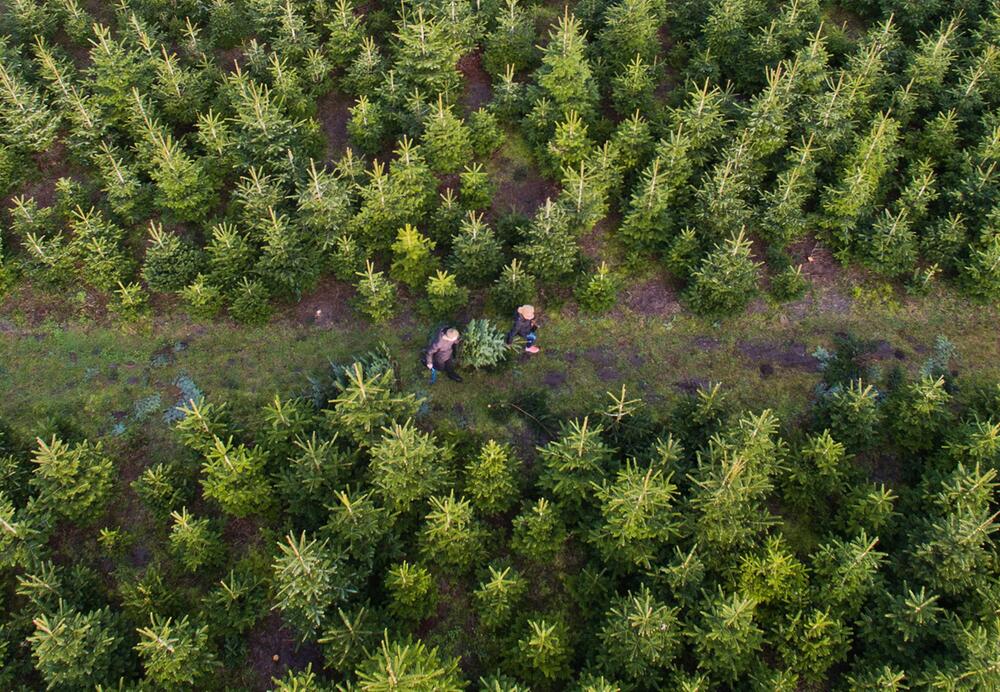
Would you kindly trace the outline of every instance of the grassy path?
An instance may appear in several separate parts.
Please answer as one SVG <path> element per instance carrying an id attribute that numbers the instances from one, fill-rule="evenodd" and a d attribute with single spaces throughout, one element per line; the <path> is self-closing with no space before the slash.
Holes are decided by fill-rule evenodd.
<path id="1" fill-rule="evenodd" d="M 957 346 L 954 367 L 964 374 L 1000 380 L 1000 341 L 996 309 L 967 303 L 949 291 L 917 299 L 875 290 L 826 286 L 795 305 L 771 306 L 760 303 L 742 317 L 714 324 L 672 307 L 654 314 L 628 308 L 609 318 L 579 316 L 569 307 L 544 315 L 540 355 L 521 359 L 502 373 L 468 373 L 462 386 L 445 381 L 430 389 L 415 357 L 427 336 L 428 324 L 409 316 L 383 327 L 366 326 L 342 305 L 329 305 L 322 325 L 298 318 L 303 310 L 290 310 L 264 327 L 246 328 L 222 321 L 201 326 L 172 311 L 152 322 L 126 328 L 84 320 L 35 322 L 11 299 L 0 314 L 0 417 L 25 434 L 37 434 L 40 420 L 70 419 L 87 435 L 104 435 L 129 429 L 166 426 L 163 414 L 192 391 L 201 391 L 213 399 L 229 401 L 238 414 L 278 394 L 307 391 L 307 375 L 324 370 L 328 360 L 339 361 L 384 341 L 399 361 L 404 388 L 427 396 L 431 412 L 474 426 L 485 434 L 503 435 L 486 407 L 516 388 L 547 388 L 553 410 L 561 414 L 592 410 L 625 384 L 631 396 L 640 396 L 652 406 L 710 382 L 719 382 L 740 405 L 775 408 L 785 420 L 802 407 L 819 378 L 813 350 L 831 345 L 835 332 L 846 332 L 880 343 L 872 357 L 888 368 L 897 364 L 914 372 L 928 356 L 938 335 L 946 337 Z M 328 300 L 342 300 L 343 291 Z"/>

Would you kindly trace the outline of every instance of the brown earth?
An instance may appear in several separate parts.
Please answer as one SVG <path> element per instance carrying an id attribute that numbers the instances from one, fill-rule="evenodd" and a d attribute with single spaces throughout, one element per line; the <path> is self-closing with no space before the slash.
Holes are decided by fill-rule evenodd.
<path id="1" fill-rule="evenodd" d="M 677 314 L 682 309 L 675 290 L 666 280 L 665 276 L 657 276 L 642 282 L 634 283 L 625 289 L 622 298 L 622 302 L 629 310 L 640 315 L 667 317 Z"/>
<path id="2" fill-rule="evenodd" d="M 767 341 L 742 341 L 737 344 L 737 348 L 743 357 L 759 366 L 765 365 L 776 365 L 786 368 L 799 369 L 811 372 L 818 372 L 820 368 L 820 361 L 810 354 L 805 344 L 797 342 L 784 343 Z"/>
<path id="3" fill-rule="evenodd" d="M 357 323 L 358 317 L 349 303 L 354 294 L 354 289 L 348 284 L 328 276 L 321 279 L 315 289 L 302 297 L 300 301 L 290 307 L 292 320 L 297 324 L 308 325 L 323 329 L 340 328 L 348 328 Z"/>
<path id="4" fill-rule="evenodd" d="M 279 614 L 272 612 L 247 634 L 249 672 L 253 675 L 253 690 L 266 690 L 272 688 L 272 678 L 281 678 L 288 669 L 301 670 L 311 663 L 314 670 L 322 670 L 322 658 L 318 646 L 311 644 L 300 644 L 291 629 L 285 625 Z"/>
<path id="5" fill-rule="evenodd" d="M 493 97 L 490 77 L 483 69 L 481 59 L 481 53 L 477 51 L 463 56 L 456 66 L 463 76 L 463 93 L 461 97 L 461 103 L 466 114 L 472 113 L 490 102 Z"/>
<path id="6" fill-rule="evenodd" d="M 326 156 L 326 161 L 336 161 L 341 157 L 349 144 L 347 129 L 347 123 L 350 117 L 350 109 L 355 101 L 348 95 L 336 90 L 332 90 L 318 99 L 317 106 L 317 118 L 327 141 Z"/>
<path id="7" fill-rule="evenodd" d="M 496 186 L 492 208 L 493 215 L 515 212 L 531 217 L 541 205 L 549 198 L 555 199 L 559 192 L 559 185 L 542 177 L 536 168 L 511 159 L 498 152 L 492 160 L 493 171 L 500 171 L 500 175 L 493 175 Z"/>

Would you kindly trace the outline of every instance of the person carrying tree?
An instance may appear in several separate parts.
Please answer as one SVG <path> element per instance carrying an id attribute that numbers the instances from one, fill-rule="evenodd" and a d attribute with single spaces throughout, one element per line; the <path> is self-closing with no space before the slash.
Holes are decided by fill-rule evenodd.
<path id="1" fill-rule="evenodd" d="M 435 383 L 438 371 L 444 371 L 451 380 L 462 383 L 463 379 L 455 370 L 455 350 L 460 339 L 459 331 L 452 327 L 439 329 L 425 353 L 425 364 L 431 371 L 431 384 Z"/>
<path id="2" fill-rule="evenodd" d="M 515 314 L 513 326 L 507 335 L 506 340 L 507 345 L 512 344 L 516 337 L 520 337 L 526 340 L 525 352 L 532 354 L 538 353 L 540 349 L 535 344 L 537 337 L 537 323 L 535 319 L 535 311 L 533 305 L 523 305 L 518 307 Z"/>

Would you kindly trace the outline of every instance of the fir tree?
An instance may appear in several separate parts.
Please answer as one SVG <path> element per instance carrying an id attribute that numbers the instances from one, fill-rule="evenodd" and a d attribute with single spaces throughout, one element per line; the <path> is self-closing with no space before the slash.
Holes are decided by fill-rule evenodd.
<path id="1" fill-rule="evenodd" d="M 481 449 L 478 456 L 465 466 L 466 482 L 466 490 L 475 508 L 484 515 L 488 516 L 504 512 L 516 504 L 519 494 L 516 472 L 519 462 L 511 449 L 490 439 Z"/>
<path id="2" fill-rule="evenodd" d="M 512 549 L 517 553 L 540 564 L 551 562 L 561 552 L 568 535 L 565 523 L 556 508 L 546 498 L 540 498 L 534 505 L 527 507 L 513 520 Z"/>
<path id="3" fill-rule="evenodd" d="M 483 68 L 496 80 L 508 69 L 514 72 L 520 72 L 532 66 L 536 60 L 535 29 L 528 11 L 515 0 L 505 0 L 504 5 L 499 9 L 496 19 L 496 27 L 485 36 L 482 60 Z"/>
<path id="4" fill-rule="evenodd" d="M 368 607 L 359 606 L 346 611 L 338 608 L 336 617 L 331 617 L 332 621 L 318 641 L 323 650 L 326 667 L 344 674 L 353 673 L 362 661 L 366 659 L 375 648 L 381 635 L 374 621 L 376 617 Z"/>
<path id="5" fill-rule="evenodd" d="M 223 223 L 211 227 L 211 239 L 206 246 L 210 282 L 224 290 L 232 289 L 249 273 L 253 264 L 256 252 L 245 234 L 241 234 L 234 225 Z"/>
<path id="6" fill-rule="evenodd" d="M 898 136 L 898 122 L 883 114 L 874 122 L 868 135 L 860 139 L 857 146 L 846 161 L 840 177 L 841 183 L 835 187 L 824 190 L 822 200 L 825 227 L 829 230 L 839 249 L 843 251 L 854 246 L 854 230 L 863 216 L 870 213 L 879 200 L 879 194 L 884 180 L 896 158 L 895 147 Z"/>
<path id="7" fill-rule="evenodd" d="M 850 452 L 865 450 L 875 442 L 881 414 L 878 408 L 877 390 L 871 385 L 865 385 L 861 379 L 853 380 L 845 387 L 838 387 L 829 392 L 821 410 L 829 424 L 830 430 L 834 438 L 845 445 Z"/>
<path id="8" fill-rule="evenodd" d="M 157 186 L 156 202 L 165 210 L 172 214 L 180 221 L 197 221 L 202 219 L 212 210 L 217 198 L 215 184 L 201 162 L 193 158 L 176 142 L 168 135 L 157 138 L 154 143 L 151 176 Z"/>
<path id="9" fill-rule="evenodd" d="M 414 289 L 422 287 L 435 270 L 437 265 L 437 258 L 432 254 L 436 244 L 413 227 L 408 224 L 399 230 L 396 241 L 392 246 L 393 262 L 390 271 L 391 276 L 397 281 L 404 283 Z"/>
<path id="10" fill-rule="evenodd" d="M 654 3 L 650 0 L 622 0 L 609 6 L 604 16 L 604 26 L 597 38 L 597 44 L 610 73 L 614 74 L 626 69 L 627 61 L 636 60 L 651 63 L 660 49 L 658 34 L 659 24 Z"/>
<path id="11" fill-rule="evenodd" d="M 487 531 L 474 517 L 471 503 L 465 499 L 456 499 L 453 491 L 446 497 L 430 497 L 431 511 L 426 515 L 424 525 L 420 533 L 421 550 L 426 560 L 454 570 L 459 574 L 466 572 L 485 555 Z"/>
<path id="12" fill-rule="evenodd" d="M 134 263 L 130 255 L 126 253 L 123 246 L 124 229 L 107 220 L 101 212 L 93 208 L 85 211 L 78 206 L 72 213 L 71 227 L 74 235 L 70 248 L 71 256 L 79 262 L 81 278 L 100 290 L 110 291 L 129 278 L 134 268 Z"/>
<path id="13" fill-rule="evenodd" d="M 208 321 L 214 319 L 222 308 L 223 298 L 222 292 L 216 287 L 210 284 L 203 274 L 198 274 L 192 282 L 178 291 L 179 294 L 186 305 L 188 314 L 194 319 Z"/>
<path id="14" fill-rule="evenodd" d="M 60 123 L 58 116 L 46 104 L 41 95 L 5 64 L 5 60 L 0 58 L 0 120 L 1 128 L 0 143 L 32 153 L 40 153 L 49 149 L 55 141 Z"/>
<path id="15" fill-rule="evenodd" d="M 758 228 L 767 241 L 773 245 L 781 247 L 786 245 L 805 234 L 808 228 L 808 218 L 805 212 L 805 205 L 814 192 L 816 184 L 815 177 L 817 165 L 814 155 L 813 136 L 789 156 L 789 167 L 779 173 L 774 186 L 763 193 L 759 215 Z"/>
<path id="16" fill-rule="evenodd" d="M 943 480 L 938 491 L 931 496 L 937 510 L 924 520 L 921 540 L 911 549 L 922 575 L 932 589 L 950 595 L 966 593 L 974 588 L 989 558 L 987 548 L 991 535 L 1000 529 L 994 513 L 987 500 L 996 485 L 996 469 L 982 470 L 978 467 L 968 468 L 959 463 L 959 467 Z"/>
<path id="17" fill-rule="evenodd" d="M 586 125 L 580 118 L 576 111 L 570 110 L 566 115 L 564 119 L 557 123 L 553 134 L 548 143 L 546 152 L 550 161 L 549 169 L 554 172 L 564 168 L 573 169 L 580 165 L 593 147 L 593 143 L 589 139 Z"/>
<path id="18" fill-rule="evenodd" d="M 622 68 L 620 72 L 613 77 L 611 83 L 611 95 L 616 110 L 619 114 L 647 112 L 651 109 L 656 84 L 655 77 L 656 68 L 655 64 L 645 63 L 640 55 L 636 54 L 632 60 Z"/>
<path id="19" fill-rule="evenodd" d="M 431 314 L 438 318 L 446 318 L 452 316 L 469 302 L 469 290 L 456 283 L 456 278 L 454 274 L 438 270 L 435 275 L 429 278 L 426 287 L 428 304 Z"/>
<path id="20" fill-rule="evenodd" d="M 655 680 L 677 654 L 681 640 L 677 609 L 669 607 L 655 598 L 647 586 L 642 586 L 637 593 L 630 592 L 626 595 L 615 600 L 608 612 L 600 635 L 610 667 L 624 671 L 631 679 L 642 681 Z"/>
<path id="21" fill-rule="evenodd" d="M 373 484 L 386 506 L 397 512 L 406 512 L 416 503 L 426 500 L 446 487 L 450 476 L 449 462 L 451 458 L 450 450 L 439 445 L 433 437 L 416 429 L 411 421 L 401 424 L 394 422 L 384 429 L 382 439 L 372 446 L 370 470 Z"/>
<path id="22" fill-rule="evenodd" d="M 515 249 L 524 259 L 526 269 L 533 275 L 547 281 L 559 281 L 568 277 L 574 270 L 579 254 L 578 246 L 570 225 L 570 217 L 564 209 L 547 199 L 545 204 L 539 208 L 526 235 L 526 239 Z"/>
<path id="23" fill-rule="evenodd" d="M 120 638 L 113 628 L 111 612 L 107 609 L 85 613 L 74 610 L 60 600 L 57 611 L 50 613 L 40 614 L 32 620 L 34 631 L 28 638 L 38 671 L 50 689 L 67 688 L 84 688 L 112 683 L 112 672 L 115 668 L 114 658 L 119 648 Z"/>
<path id="24" fill-rule="evenodd" d="M 755 619 L 756 604 L 754 600 L 738 593 L 727 594 L 721 590 L 711 596 L 702 611 L 701 621 L 693 627 L 692 639 L 699 658 L 699 667 L 705 669 L 721 680 L 735 680 L 748 669 L 763 644 L 763 633 Z"/>
<path id="25" fill-rule="evenodd" d="M 510 348 L 506 342 L 506 334 L 488 319 L 473 319 L 468 323 L 462 333 L 461 360 L 464 365 L 475 369 L 495 367 L 505 360 L 510 352 Z"/>
<path id="26" fill-rule="evenodd" d="M 329 536 L 336 546 L 343 550 L 360 576 L 366 576 L 373 566 L 379 546 L 392 529 L 395 517 L 389 510 L 375 502 L 373 491 L 362 492 L 348 487 L 347 491 L 338 491 L 333 494 L 335 501 L 327 506 L 329 514 L 327 521 L 322 530 L 323 536 Z"/>
<path id="27" fill-rule="evenodd" d="M 192 572 L 215 563 L 221 552 L 221 536 L 212 529 L 210 520 L 206 518 L 195 518 L 188 512 L 186 507 L 182 507 L 180 512 L 174 511 L 170 514 L 173 520 L 169 540 L 170 551 L 186 569 Z"/>
<path id="28" fill-rule="evenodd" d="M 359 278 L 355 287 L 357 292 L 356 307 L 374 322 L 379 323 L 389 320 L 394 315 L 396 304 L 396 289 L 392 282 L 385 278 L 384 273 L 376 271 L 371 261 L 366 261 L 366 271 L 355 273 Z"/>
<path id="29" fill-rule="evenodd" d="M 471 212 L 475 210 L 487 209 L 491 206 L 494 190 L 488 174 L 484 171 L 482 164 L 474 163 L 471 167 L 466 165 L 459 177 L 460 183 L 460 198 L 462 206 Z"/>
<path id="30" fill-rule="evenodd" d="M 491 297 L 498 309 L 504 312 L 513 312 L 518 306 L 530 303 L 537 292 L 535 278 L 526 270 L 518 259 L 514 259 L 503 270 L 491 289 Z"/>
<path id="31" fill-rule="evenodd" d="M 366 95 L 362 94 L 351 109 L 351 116 L 347 124 L 347 129 L 351 142 L 363 152 L 370 154 L 376 154 L 381 148 L 381 144 L 385 134 L 387 117 L 378 101 L 370 101 Z"/>
<path id="32" fill-rule="evenodd" d="M 576 298 L 581 307 L 588 312 L 595 314 L 601 314 L 611 309 L 615 304 L 622 281 L 617 275 L 611 272 L 606 263 L 602 262 L 596 272 L 580 283 L 576 291 Z"/>
<path id="33" fill-rule="evenodd" d="M 750 242 L 741 230 L 739 234 L 733 236 L 723 245 L 716 245 L 713 251 L 706 255 L 693 275 L 687 296 L 691 306 L 698 313 L 712 315 L 730 315 L 744 308 L 756 293 L 759 267 L 752 259 Z"/>
<path id="34" fill-rule="evenodd" d="M 390 595 L 389 611 L 395 616 L 406 622 L 418 623 L 434 614 L 438 600 L 438 595 L 432 575 L 424 566 L 409 563 L 405 561 L 391 568 L 386 577 L 386 587 Z"/>
<path id="35" fill-rule="evenodd" d="M 422 147 L 429 166 L 435 173 L 454 173 L 471 161 L 473 155 L 470 132 L 464 122 L 453 114 L 451 106 L 444 106 L 443 96 L 439 95 L 436 109 L 431 112 L 424 124 L 424 131 L 422 139 Z"/>
<path id="36" fill-rule="evenodd" d="M 602 426 L 591 424 L 588 417 L 563 425 L 558 438 L 539 450 L 543 468 L 541 484 L 552 492 L 566 509 L 578 508 L 592 497 L 595 487 L 605 476 L 613 452 L 601 440 Z"/>
<path id="37" fill-rule="evenodd" d="M 109 498 L 112 489 L 114 468 L 113 462 L 105 454 L 101 443 L 93 445 L 88 441 L 70 445 L 54 436 L 48 444 L 39 438 L 32 460 L 36 466 L 30 482 L 31 486 L 37 490 L 39 504 L 56 515 L 76 522 L 85 523 L 95 520 Z"/>
<path id="38" fill-rule="evenodd" d="M 542 64 L 536 72 L 536 80 L 545 95 L 552 100 L 559 116 L 565 117 L 571 112 L 576 112 L 584 120 L 589 120 L 596 106 L 597 90 L 586 54 L 587 44 L 580 22 L 569 12 L 568 5 L 564 15 L 550 32 L 549 41 L 543 51 Z"/>
<path id="39" fill-rule="evenodd" d="M 328 45 L 331 49 L 329 59 L 334 69 L 344 68 L 351 62 L 364 38 L 361 19 L 355 14 L 353 4 L 347 0 L 337 0 L 336 4 L 330 11 L 330 17 L 324 26 L 329 34 Z"/>
<path id="40" fill-rule="evenodd" d="M 503 262 L 502 245 L 492 228 L 484 223 L 481 214 L 477 215 L 470 211 L 468 216 L 462 223 L 453 239 L 451 256 L 449 260 L 449 267 L 462 283 L 475 286 L 484 284 L 494 279 L 500 272 Z"/>
<path id="41" fill-rule="evenodd" d="M 437 648 L 428 649 L 420 640 L 401 643 L 390 640 L 386 631 L 378 650 L 372 653 L 368 659 L 359 666 L 357 674 L 359 688 L 373 692 L 405 689 L 417 692 L 460 692 L 465 689 L 465 684 L 458 673 L 458 660 L 442 658 Z"/>
<path id="42" fill-rule="evenodd" d="M 329 608 L 348 595 L 338 578 L 341 568 L 338 557 L 328 548 L 326 543 L 311 539 L 303 532 L 297 537 L 290 533 L 278 545 L 280 552 L 272 563 L 276 593 L 275 610 L 279 610 L 284 618 L 298 633 L 302 641 L 310 639 L 323 627 Z"/>
<path id="43" fill-rule="evenodd" d="M 259 221 L 259 231 L 263 240 L 261 253 L 255 266 L 255 271 L 270 288 L 275 295 L 293 297 L 297 298 L 315 283 L 318 273 L 318 264 L 314 253 L 308 245 L 300 226 L 283 214 L 277 214 L 274 209 L 270 208 L 267 216 Z"/>
<path id="44" fill-rule="evenodd" d="M 103 191 L 106 195 L 113 211 L 125 220 L 136 221 L 142 216 L 149 202 L 149 194 L 148 183 L 142 179 L 135 164 L 128 161 L 116 151 L 110 148 L 106 142 L 101 142 L 101 153 L 95 157 L 95 163 L 100 170 L 104 181 Z"/>
<path id="45" fill-rule="evenodd" d="M 147 249 L 143 269 L 143 277 L 152 291 L 176 291 L 191 282 L 200 270 L 202 257 L 199 250 L 176 235 L 165 233 L 161 225 L 151 222 L 149 232 L 150 245 Z"/>
<path id="46" fill-rule="evenodd" d="M 229 308 L 229 312 L 232 318 L 238 322 L 249 325 L 263 325 L 271 318 L 272 310 L 269 302 L 270 295 L 266 287 L 260 282 L 243 276 L 231 294 L 231 302 Z"/>
<path id="47" fill-rule="evenodd" d="M 483 625 L 493 631 L 500 631 L 510 623 L 516 613 L 522 599 L 526 594 L 528 585 L 524 577 L 512 567 L 506 566 L 501 569 L 488 565 L 488 578 L 481 582 L 473 595 L 476 610 Z"/>
<path id="48" fill-rule="evenodd" d="M 674 510 L 677 494 L 677 487 L 657 469 L 643 469 L 629 462 L 618 474 L 614 483 L 604 482 L 595 494 L 603 518 L 589 537 L 608 564 L 622 563 L 626 569 L 641 568 L 650 570 L 662 548 L 680 533 L 678 515 Z"/>
<path id="49" fill-rule="evenodd" d="M 775 438 L 777 420 L 770 411 L 764 411 L 758 416 L 748 415 L 740 419 L 727 436 L 715 435 L 711 439 L 706 453 L 698 455 L 697 466 L 690 475 L 694 486 L 690 504 L 695 513 L 687 518 L 694 523 L 693 531 L 709 558 L 724 555 L 741 546 L 746 546 L 774 521 L 763 501 L 773 487 L 773 477 L 779 443 Z"/>
<path id="50" fill-rule="evenodd" d="M 420 404 L 413 395 L 397 395 L 394 390 L 394 372 L 390 369 L 380 372 L 366 372 L 362 363 L 355 363 L 344 372 L 345 381 L 336 398 L 330 401 L 331 407 L 323 412 L 333 424 L 355 443 L 369 445 L 379 439 L 381 430 L 396 420 L 414 415 Z"/>
<path id="51" fill-rule="evenodd" d="M 678 204 L 681 200 L 692 172 L 692 163 L 688 155 L 692 141 L 680 131 L 675 131 L 657 145 L 656 153 L 652 162 L 642 173 L 634 189 L 618 232 L 627 248 L 634 253 L 648 251 L 664 247 L 679 226 L 680 218 Z"/>
<path id="52" fill-rule="evenodd" d="M 213 670 L 216 663 L 209 647 L 209 634 L 207 626 L 198 627 L 189 621 L 187 615 L 175 622 L 170 618 L 162 619 L 151 613 L 150 626 L 137 629 L 140 639 L 135 648 L 142 659 L 147 679 L 155 685 L 167 687 L 200 684 Z"/>
<path id="53" fill-rule="evenodd" d="M 337 236 L 328 249 L 328 255 L 327 264 L 335 277 L 342 281 L 349 281 L 366 268 L 366 259 L 363 249 L 355 238 L 347 233 Z"/>
<path id="54" fill-rule="evenodd" d="M 351 190 L 339 173 L 317 168 L 314 160 L 310 160 L 307 180 L 301 183 L 298 190 L 297 205 L 300 222 L 304 228 L 318 235 L 321 239 L 321 247 L 325 250 L 341 237 L 341 231 L 345 228 L 353 212 Z"/>
<path id="55" fill-rule="evenodd" d="M 403 93 L 409 93 L 416 89 L 425 94 L 441 94 L 449 101 L 457 94 L 461 78 L 455 67 L 464 50 L 461 41 L 470 39 L 468 35 L 456 36 L 453 32 L 461 29 L 444 17 L 433 17 L 425 15 L 424 8 L 418 6 L 415 10 L 404 12 L 397 27 L 396 37 L 397 41 L 394 65 L 400 81 L 400 88 Z"/>
<path id="56" fill-rule="evenodd" d="M 231 437 L 224 441 L 216 436 L 211 447 L 206 451 L 202 469 L 203 476 L 201 483 L 205 497 L 216 501 L 224 511 L 237 517 L 244 517 L 261 512 L 270 506 L 272 499 L 271 487 L 264 472 L 266 457 L 259 447 L 248 448 L 242 444 L 234 445 Z"/>
<path id="57" fill-rule="evenodd" d="M 518 641 L 518 647 L 523 666 L 532 674 L 545 681 L 557 681 L 569 677 L 569 662 L 571 651 L 568 631 L 565 625 L 558 621 L 549 621 L 544 619 L 528 620 L 528 630 L 523 638 Z"/>

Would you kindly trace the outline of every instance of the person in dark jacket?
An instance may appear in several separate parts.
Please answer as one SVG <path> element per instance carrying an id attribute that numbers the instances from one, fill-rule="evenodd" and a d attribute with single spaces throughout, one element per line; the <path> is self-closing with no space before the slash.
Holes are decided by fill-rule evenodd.
<path id="1" fill-rule="evenodd" d="M 523 305 L 518 307 L 515 314 L 514 325 L 507 335 L 506 343 L 511 345 L 516 337 L 524 338 L 526 341 L 525 352 L 532 354 L 539 353 L 539 347 L 535 345 L 537 338 L 537 326 L 534 307 L 530 305 Z"/>
<path id="2" fill-rule="evenodd" d="M 455 372 L 455 349 L 460 339 L 459 331 L 454 328 L 440 329 L 426 352 L 425 359 L 425 364 L 431 371 L 431 383 L 436 382 L 438 371 L 444 371 L 451 380 L 460 382 L 464 379 Z"/>

